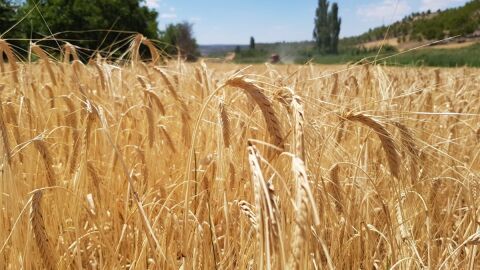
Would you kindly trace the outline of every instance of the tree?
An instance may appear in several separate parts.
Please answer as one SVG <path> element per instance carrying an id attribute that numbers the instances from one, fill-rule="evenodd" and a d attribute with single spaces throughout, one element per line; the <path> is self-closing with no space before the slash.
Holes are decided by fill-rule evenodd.
<path id="1" fill-rule="evenodd" d="M 321 53 L 338 53 L 338 41 L 340 30 L 341 20 L 338 16 L 338 4 L 336 3 L 332 4 L 331 10 L 329 12 L 329 2 L 326 0 L 319 0 L 317 8 L 315 14 L 315 24 L 313 34 L 317 47 Z"/>
<path id="2" fill-rule="evenodd" d="M 331 11 L 329 15 L 330 36 L 331 43 L 330 46 L 330 52 L 336 54 L 338 53 L 338 46 L 339 36 L 341 24 L 341 18 L 338 17 L 338 7 L 337 3 L 333 3 Z"/>
<path id="3" fill-rule="evenodd" d="M 11 1 L 7 0 L 0 0 L 0 33 L 2 36 L 2 38 L 5 38 L 4 35 L 15 23 L 16 19 L 16 11 L 18 7 Z M 13 32 L 10 29 L 8 36 L 14 36 Z"/>
<path id="4" fill-rule="evenodd" d="M 120 45 L 116 42 L 123 41 L 128 41 L 128 37 L 131 37 L 133 33 L 140 33 L 151 39 L 158 39 L 157 22 L 157 12 L 143 5 L 144 0 L 27 0 L 24 4 L 20 13 L 19 18 L 28 12 L 32 11 L 22 25 L 24 32 L 29 33 L 32 31 L 32 38 L 41 38 L 52 34 L 56 34 L 55 38 L 66 40 L 78 46 L 92 50 L 97 50 L 100 46 Z M 55 47 L 59 46 L 53 41 L 50 45 Z"/>
<path id="5" fill-rule="evenodd" d="M 313 34 L 314 38 L 315 38 L 318 49 L 322 52 L 326 52 L 330 42 L 330 38 L 328 22 L 328 14 L 329 2 L 326 0 L 319 0 L 317 10 L 316 8 L 315 26 Z"/>
<path id="6" fill-rule="evenodd" d="M 166 46 L 165 50 L 168 54 L 173 55 L 178 55 L 182 57 L 186 58 L 187 61 L 193 61 L 199 56 L 198 47 L 196 40 L 193 36 L 193 24 L 186 22 L 181 23 L 173 24 L 168 25 L 162 39 Z"/>
<path id="7" fill-rule="evenodd" d="M 251 37 L 250 38 L 250 49 L 253 49 L 251 50 L 255 49 L 255 40 L 253 36 Z"/>
<path id="8" fill-rule="evenodd" d="M 239 45 L 238 44 L 235 48 L 235 51 L 233 51 L 237 54 L 239 54 L 241 51 L 241 49 Z"/>
<path id="9" fill-rule="evenodd" d="M 2 34 L 10 27 L 12 22 L 13 22 L 15 15 L 15 10 L 13 6 L 10 1 L 6 0 L 0 0 L 0 33 Z"/>

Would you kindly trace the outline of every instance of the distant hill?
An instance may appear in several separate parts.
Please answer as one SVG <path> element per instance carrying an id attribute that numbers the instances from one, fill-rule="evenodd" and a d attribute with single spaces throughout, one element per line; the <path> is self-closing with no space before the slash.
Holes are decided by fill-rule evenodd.
<path id="1" fill-rule="evenodd" d="M 480 24 L 480 0 L 473 0 L 461 7 L 435 11 L 427 11 L 419 13 L 413 13 L 403 19 L 388 26 L 383 26 L 372 29 L 365 33 L 354 37 L 344 38 L 342 41 L 344 45 L 354 45 L 383 40 L 388 31 L 388 38 L 396 38 L 398 43 L 413 42 L 418 42 L 436 40 L 441 40 L 445 38 L 459 35 L 466 38 L 476 36 L 480 36 L 479 28 Z"/>

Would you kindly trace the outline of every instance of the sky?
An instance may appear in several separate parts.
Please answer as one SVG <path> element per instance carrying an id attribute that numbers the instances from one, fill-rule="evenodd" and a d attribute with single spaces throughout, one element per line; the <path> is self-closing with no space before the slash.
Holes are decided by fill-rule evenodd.
<path id="1" fill-rule="evenodd" d="M 314 16 L 318 0 L 239 0 L 235 1 L 229 0 L 145 0 L 145 5 L 156 10 L 159 14 L 158 20 L 161 31 L 167 24 L 187 21 L 193 24 L 194 35 L 200 45 L 218 44 L 248 44 L 250 36 L 254 37 L 257 43 L 289 41 L 303 41 L 312 39 Z M 377 26 L 394 22 L 413 12 L 440 9 L 461 6 L 470 0 L 338 0 L 340 17 L 342 18 L 341 37 L 357 35 Z"/>

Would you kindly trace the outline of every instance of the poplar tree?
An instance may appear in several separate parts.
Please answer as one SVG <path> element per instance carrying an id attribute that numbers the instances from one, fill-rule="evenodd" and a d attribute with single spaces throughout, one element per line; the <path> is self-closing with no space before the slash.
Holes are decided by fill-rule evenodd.
<path id="1" fill-rule="evenodd" d="M 341 22 L 341 20 L 338 15 L 338 3 L 333 3 L 329 12 L 330 3 L 326 0 L 318 0 L 318 6 L 315 13 L 315 25 L 314 29 L 313 34 L 318 50 L 322 53 L 338 53 L 338 44 Z"/>
<path id="2" fill-rule="evenodd" d="M 341 24 L 341 18 L 338 17 L 338 5 L 337 3 L 333 3 L 329 18 L 331 41 L 330 48 L 330 52 L 336 54 L 338 53 L 338 46 L 339 36 Z"/>

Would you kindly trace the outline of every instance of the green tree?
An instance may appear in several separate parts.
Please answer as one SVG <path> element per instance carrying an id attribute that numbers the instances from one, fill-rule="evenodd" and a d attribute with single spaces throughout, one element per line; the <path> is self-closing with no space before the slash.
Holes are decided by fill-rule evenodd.
<path id="1" fill-rule="evenodd" d="M 168 25 L 163 35 L 162 40 L 166 45 L 165 51 L 171 55 L 178 55 L 182 57 L 186 58 L 187 61 L 192 61 L 196 59 L 199 55 L 197 42 L 193 35 L 193 24 L 186 22 L 181 23 L 173 24 Z"/>
<path id="2" fill-rule="evenodd" d="M 315 25 L 313 33 L 313 36 L 316 42 L 318 48 L 322 53 L 327 52 L 330 42 L 330 34 L 328 20 L 328 14 L 329 2 L 326 0 L 318 0 L 318 6 L 315 13 Z"/>
<path id="3" fill-rule="evenodd" d="M 250 46 L 249 44 L 250 49 L 253 49 L 251 50 L 255 49 L 255 40 L 253 36 L 251 37 L 250 38 Z"/>
<path id="4" fill-rule="evenodd" d="M 4 34 L 15 24 L 16 18 L 16 11 L 18 7 L 12 2 L 14 1 L 4 0 L 0 0 L 0 35 L 4 38 L 5 38 Z M 10 34 L 6 34 L 9 36 L 13 36 L 11 31 L 10 30 Z"/>
<path id="5" fill-rule="evenodd" d="M 0 0 L 0 32 L 2 33 L 6 31 L 11 25 L 10 24 L 12 23 L 15 16 L 15 10 L 11 2 L 12 1 L 4 0 Z"/>
<path id="6" fill-rule="evenodd" d="M 333 3 L 329 12 L 329 2 L 326 0 L 318 0 L 318 6 L 315 13 L 315 24 L 313 34 L 317 47 L 321 53 L 337 53 L 338 51 L 339 36 L 341 23 L 341 20 L 338 15 L 338 3 Z"/>
<path id="7" fill-rule="evenodd" d="M 336 54 L 338 53 L 339 33 L 340 33 L 341 23 L 341 18 L 338 17 L 338 4 L 333 2 L 331 12 L 330 11 L 329 15 L 330 37 L 330 42 L 331 40 L 330 48 L 330 52 Z"/>
<path id="8" fill-rule="evenodd" d="M 118 46 L 118 41 L 127 41 L 135 32 L 140 33 L 151 39 L 158 39 L 157 22 L 157 12 L 148 8 L 144 4 L 144 0 L 26 0 L 19 15 L 20 17 L 27 12 L 32 11 L 22 25 L 23 30 L 28 33 L 32 30 L 32 38 L 41 38 L 55 33 L 55 38 L 65 40 L 69 42 L 94 51 L 101 47 L 112 46 Z M 52 42 L 50 45 L 54 46 L 57 44 Z"/>

